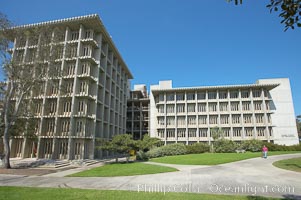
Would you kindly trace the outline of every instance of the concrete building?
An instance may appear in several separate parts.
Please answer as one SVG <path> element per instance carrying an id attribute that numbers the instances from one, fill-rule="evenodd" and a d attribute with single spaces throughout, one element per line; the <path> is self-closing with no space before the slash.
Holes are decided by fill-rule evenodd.
<path id="1" fill-rule="evenodd" d="M 150 101 L 147 92 L 146 85 L 134 85 L 134 90 L 130 91 L 130 97 L 128 100 L 127 107 L 128 105 L 127 112 L 127 133 L 133 134 L 132 135 L 135 140 L 144 138 L 143 137 L 143 135 L 149 133 L 149 105 Z"/>
<path id="2" fill-rule="evenodd" d="M 150 133 L 151 137 L 158 137 L 166 143 L 181 142 L 187 144 L 198 142 L 209 142 L 213 139 L 210 135 L 210 129 L 216 127 L 221 128 L 226 138 L 236 141 L 255 139 L 281 144 L 290 145 L 299 144 L 297 132 L 291 92 L 290 83 L 288 79 L 285 78 L 281 79 L 266 79 L 258 80 L 255 84 L 237 85 L 212 86 L 181 88 L 172 88 L 172 81 L 160 81 L 158 85 L 152 85 L 150 95 Z"/>
<path id="3" fill-rule="evenodd" d="M 98 15 L 89 15 L 84 16 L 27 25 L 16 27 L 16 29 L 24 30 L 24 35 L 14 39 L 14 46 L 11 50 L 13 60 L 19 61 L 21 66 L 24 65 L 29 66 L 37 59 L 38 43 L 45 36 L 41 34 L 34 38 L 26 37 L 25 32 L 32 29 L 36 30 L 43 26 L 58 27 L 63 30 L 60 41 L 56 44 L 48 43 L 52 48 L 55 44 L 60 50 L 55 62 L 44 62 L 43 65 L 52 65 L 63 72 L 61 76 L 50 82 L 50 78 L 43 79 L 39 85 L 39 89 L 31 92 L 28 98 L 35 103 L 35 115 L 33 119 L 37 121 L 36 132 L 37 140 L 33 140 L 22 135 L 11 139 L 11 157 L 20 157 L 25 158 L 30 157 L 60 159 L 91 159 L 106 156 L 100 151 L 95 151 L 95 140 L 98 138 L 110 139 L 116 134 L 126 133 L 127 95 L 129 88 L 129 83 L 128 79 L 133 79 L 132 75 L 113 42 Z M 50 35 L 52 38 L 56 34 L 54 30 Z"/>

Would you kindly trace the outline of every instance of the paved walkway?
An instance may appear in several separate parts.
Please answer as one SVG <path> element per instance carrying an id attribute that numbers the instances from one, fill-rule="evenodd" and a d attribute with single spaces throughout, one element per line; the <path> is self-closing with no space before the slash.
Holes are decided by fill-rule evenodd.
<path id="1" fill-rule="evenodd" d="M 287 197 L 291 196 L 295 199 L 301 199 L 301 173 L 280 169 L 273 166 L 272 163 L 279 160 L 292 158 L 301 157 L 301 153 L 297 154 L 272 156 L 267 159 L 257 158 L 231 163 L 214 166 L 197 166 L 177 165 L 161 164 L 176 167 L 181 171 L 158 174 L 136 176 L 114 177 L 94 177 L 90 178 L 70 177 L 61 177 L 74 172 L 74 169 L 42 176 L 1 175 L 0 176 L 0 186 L 22 186 L 43 187 L 76 188 L 103 189 L 116 190 L 130 190 L 142 192 L 187 192 L 204 193 L 254 195 L 280 197 Z"/>

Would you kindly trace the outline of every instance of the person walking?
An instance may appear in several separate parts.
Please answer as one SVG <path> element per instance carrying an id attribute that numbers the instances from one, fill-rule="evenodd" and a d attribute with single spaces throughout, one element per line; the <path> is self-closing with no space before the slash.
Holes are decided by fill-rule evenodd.
<path id="1" fill-rule="evenodd" d="M 262 149 L 263 157 L 264 158 L 266 159 L 267 158 L 268 148 L 264 145 Z"/>

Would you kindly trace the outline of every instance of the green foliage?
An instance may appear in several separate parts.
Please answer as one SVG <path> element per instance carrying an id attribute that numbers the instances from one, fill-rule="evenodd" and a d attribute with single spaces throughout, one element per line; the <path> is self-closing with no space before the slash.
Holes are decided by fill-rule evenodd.
<path id="1" fill-rule="evenodd" d="M 288 146 L 275 144 L 271 143 L 264 143 L 264 144 L 269 150 L 270 151 L 301 151 L 301 144 L 297 145 Z"/>
<path id="2" fill-rule="evenodd" d="M 210 146 L 206 143 L 193 143 L 195 144 L 187 145 L 186 147 L 188 155 L 189 154 L 193 154 L 202 153 L 209 152 L 210 150 Z"/>
<path id="3" fill-rule="evenodd" d="M 132 136 L 128 134 L 121 134 L 113 137 L 114 138 L 110 141 L 100 141 L 101 143 L 101 145 L 97 147 L 100 148 L 100 149 L 114 152 L 122 154 L 128 154 L 130 150 L 135 149 L 137 148 L 136 143 L 132 138 Z"/>
<path id="4" fill-rule="evenodd" d="M 182 155 L 187 153 L 187 150 L 185 145 L 180 143 L 173 143 L 175 144 L 171 144 L 159 147 L 152 148 L 151 150 L 146 153 L 149 158 L 161 157 L 165 156 L 178 155 Z"/>
<path id="5" fill-rule="evenodd" d="M 215 127 L 214 128 L 210 128 L 210 132 L 211 136 L 214 140 L 216 140 L 220 138 L 224 138 L 224 133 L 222 129 L 223 128 Z"/>
<path id="6" fill-rule="evenodd" d="M 240 148 L 245 150 L 247 151 L 256 152 L 260 152 L 263 146 L 264 145 L 262 141 L 253 139 L 254 140 L 248 140 L 244 141 L 241 143 Z"/>
<path id="7" fill-rule="evenodd" d="M 137 145 L 138 149 L 143 151 L 145 152 L 149 151 L 152 147 L 158 146 L 162 141 L 158 138 L 152 138 L 148 135 L 144 135 L 143 139 L 139 141 L 137 141 Z"/>
<path id="8" fill-rule="evenodd" d="M 301 17 L 301 0 L 270 0 L 270 3 L 266 6 L 270 11 L 271 12 L 278 12 L 280 9 L 280 12 L 279 17 L 282 18 L 281 23 L 285 25 L 285 31 L 290 28 L 293 29 L 296 27 L 294 26 L 301 27 L 300 19 Z M 226 0 L 229 2 L 235 1 L 235 5 L 241 4 L 244 2 L 241 0 L 231 0 Z"/>
<path id="9" fill-rule="evenodd" d="M 141 150 L 139 150 L 136 154 L 136 160 L 145 161 L 147 161 L 149 159 L 146 153 L 147 152 L 145 152 Z"/>
<path id="10" fill-rule="evenodd" d="M 224 138 L 220 139 L 219 139 L 214 142 L 214 152 L 219 153 L 230 153 L 235 152 L 236 148 L 237 150 L 237 145 L 234 141 L 226 139 L 222 139 Z"/>

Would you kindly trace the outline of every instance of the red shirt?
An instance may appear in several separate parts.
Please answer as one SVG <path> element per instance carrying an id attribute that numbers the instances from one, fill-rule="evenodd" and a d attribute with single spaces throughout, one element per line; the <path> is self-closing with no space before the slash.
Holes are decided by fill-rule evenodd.
<path id="1" fill-rule="evenodd" d="M 268 150 L 268 148 L 267 147 L 263 147 L 262 150 L 263 152 L 267 152 Z"/>

